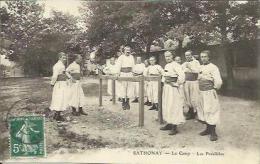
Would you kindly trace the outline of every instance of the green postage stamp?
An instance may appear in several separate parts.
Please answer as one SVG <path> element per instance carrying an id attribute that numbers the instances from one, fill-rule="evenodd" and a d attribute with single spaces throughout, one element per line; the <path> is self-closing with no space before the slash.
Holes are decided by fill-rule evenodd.
<path id="1" fill-rule="evenodd" d="M 10 153 L 11 157 L 42 157 L 46 156 L 45 134 L 44 133 L 44 116 L 23 116 L 19 117 L 12 117 L 9 119 L 9 123 L 10 143 Z"/>

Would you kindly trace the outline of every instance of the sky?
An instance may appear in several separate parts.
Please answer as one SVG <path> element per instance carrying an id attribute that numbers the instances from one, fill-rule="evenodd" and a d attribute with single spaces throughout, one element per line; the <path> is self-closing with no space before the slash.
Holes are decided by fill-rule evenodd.
<path id="1" fill-rule="evenodd" d="M 39 1 L 40 4 L 44 4 L 45 6 L 45 11 L 44 15 L 45 17 L 49 17 L 52 9 L 60 11 L 71 14 L 72 15 L 77 16 L 81 15 L 80 14 L 78 10 L 78 7 L 81 6 L 81 2 L 78 0 L 43 0 Z"/>
<path id="2" fill-rule="evenodd" d="M 75 16 L 79 16 L 80 14 L 77 8 L 81 6 L 81 1 L 79 0 L 38 0 L 39 4 L 44 4 L 45 8 L 44 16 L 46 17 L 50 17 L 50 14 L 52 9 L 66 13 L 68 13 Z M 0 1 L 0 6 L 4 6 L 7 7 L 5 1 Z"/>

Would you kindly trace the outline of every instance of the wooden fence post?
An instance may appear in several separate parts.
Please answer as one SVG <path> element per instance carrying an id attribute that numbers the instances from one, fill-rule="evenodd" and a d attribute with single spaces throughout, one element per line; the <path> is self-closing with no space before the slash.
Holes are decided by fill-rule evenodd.
<path id="1" fill-rule="evenodd" d="M 115 80 L 112 80 L 112 101 L 114 105 L 116 101 L 116 94 L 115 96 L 116 91 Z"/>
<path id="2" fill-rule="evenodd" d="M 163 124 L 163 120 L 162 111 L 163 110 L 162 107 L 162 88 L 161 81 L 161 77 L 159 77 L 158 80 L 158 109 L 159 107 L 158 112 L 158 117 L 160 124 Z"/>
<path id="3" fill-rule="evenodd" d="M 140 127 L 144 126 L 144 76 L 142 76 L 140 77 L 139 86 L 139 125 Z"/>
<path id="4" fill-rule="evenodd" d="M 99 83 L 99 106 L 102 106 L 102 79 L 100 76 Z M 102 76 L 102 75 L 101 74 L 101 76 Z"/>

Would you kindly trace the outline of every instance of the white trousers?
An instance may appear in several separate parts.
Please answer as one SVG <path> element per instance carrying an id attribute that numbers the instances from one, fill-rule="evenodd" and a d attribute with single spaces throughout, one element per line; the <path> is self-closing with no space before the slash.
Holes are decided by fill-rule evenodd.
<path id="1" fill-rule="evenodd" d="M 74 83 L 70 83 L 69 90 L 69 106 L 75 107 L 76 108 L 83 107 L 85 103 L 85 98 L 83 90 L 81 84 L 80 80 L 76 80 L 76 82 Z"/>
<path id="2" fill-rule="evenodd" d="M 149 101 L 151 101 L 153 103 L 158 103 L 158 82 L 156 81 L 149 81 L 148 84 L 147 92 Z"/>
<path id="3" fill-rule="evenodd" d="M 120 82 L 121 84 L 121 88 L 119 94 L 120 97 L 123 98 L 132 98 L 134 96 L 133 89 L 133 82 L 126 81 L 122 81 Z M 132 73 L 130 72 L 131 73 L 127 73 L 121 72 L 120 75 L 120 77 L 133 77 Z"/>
<path id="4" fill-rule="evenodd" d="M 67 81 L 57 81 L 54 86 L 53 88 L 52 97 L 50 108 L 52 110 L 58 111 L 62 111 L 66 110 L 66 109 L 68 106 L 68 99 L 69 93 L 68 95 L 69 90 L 68 88 Z"/>
<path id="5" fill-rule="evenodd" d="M 189 108 L 193 108 L 194 112 L 196 112 L 197 111 L 199 95 L 199 86 L 198 81 L 185 81 L 183 88 L 184 91 L 185 105 L 186 110 L 185 111 L 189 109 Z"/>
<path id="6" fill-rule="evenodd" d="M 204 91 L 200 91 L 199 94 L 199 102 L 198 109 L 197 114 L 198 112 L 198 118 L 202 121 L 204 121 L 211 125 L 215 125 L 219 122 L 220 110 L 220 106 L 218 96 L 215 90 L 213 88 L 212 90 Z"/>
<path id="7" fill-rule="evenodd" d="M 181 124 L 185 122 L 185 118 L 183 113 L 184 105 L 184 98 L 182 93 L 181 92 L 182 88 L 173 87 L 167 84 L 164 84 L 163 93 L 162 103 L 162 107 L 163 119 L 169 124 L 173 124 L 177 125 Z"/>

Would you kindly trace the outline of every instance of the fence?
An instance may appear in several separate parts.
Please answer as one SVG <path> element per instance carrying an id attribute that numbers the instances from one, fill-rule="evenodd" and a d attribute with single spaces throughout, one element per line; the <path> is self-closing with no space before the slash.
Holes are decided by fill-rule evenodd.
<path id="1" fill-rule="evenodd" d="M 123 77 L 104 75 L 99 75 L 99 106 L 102 106 L 102 81 L 105 80 L 111 79 L 112 81 L 112 103 L 115 104 L 116 102 L 116 95 L 115 97 L 116 89 L 115 80 L 122 81 L 139 82 L 139 125 L 140 127 L 144 126 L 144 81 L 158 81 L 158 119 L 161 125 L 163 123 L 162 110 L 162 93 L 161 76 L 154 77 L 150 76 L 151 77 L 140 75 L 141 76 L 127 77 Z"/>

